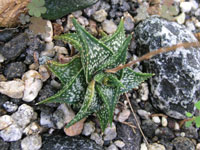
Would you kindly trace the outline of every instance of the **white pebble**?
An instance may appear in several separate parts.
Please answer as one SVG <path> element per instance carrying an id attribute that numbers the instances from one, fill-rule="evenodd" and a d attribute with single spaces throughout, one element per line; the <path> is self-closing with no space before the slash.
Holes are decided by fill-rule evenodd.
<path id="1" fill-rule="evenodd" d="M 4 129 L 11 125 L 14 121 L 11 116 L 7 115 L 3 115 L 5 116 L 1 116 L 0 119 L 0 130 Z"/>
<path id="2" fill-rule="evenodd" d="M 196 148 L 196 150 L 200 150 L 200 143 L 197 143 Z"/>
<path id="3" fill-rule="evenodd" d="M 181 1 L 180 6 L 182 10 L 182 12 L 188 13 L 189 12 L 190 12 L 193 6 L 194 5 L 190 2 L 182 2 Z"/>
<path id="4" fill-rule="evenodd" d="M 192 4 L 192 8 L 193 10 L 197 10 L 199 8 L 199 4 L 195 1 L 197 0 L 190 0 L 190 1 Z"/>
<path id="5" fill-rule="evenodd" d="M 40 135 L 30 135 L 32 136 L 28 136 L 24 138 L 21 142 L 21 146 L 22 150 L 39 150 L 41 148 L 42 144 L 42 139 Z"/>
<path id="6" fill-rule="evenodd" d="M 175 124 L 174 130 L 180 130 L 180 127 L 178 123 L 176 121 Z"/>
<path id="7" fill-rule="evenodd" d="M 148 85 L 147 83 L 143 83 L 140 85 L 139 94 L 142 101 L 147 101 L 148 99 L 149 92 Z"/>
<path id="8" fill-rule="evenodd" d="M 52 50 L 54 46 L 54 43 L 53 42 L 49 42 L 47 43 L 46 43 L 45 47 L 45 51 L 50 50 Z"/>
<path id="9" fill-rule="evenodd" d="M 148 150 L 148 149 L 145 143 L 142 143 L 140 146 L 140 150 Z"/>
<path id="10" fill-rule="evenodd" d="M 25 128 L 23 132 L 24 133 L 27 135 L 37 134 L 40 133 L 41 129 L 41 128 L 38 123 L 34 122 L 33 122 Z"/>
<path id="11" fill-rule="evenodd" d="M 105 150 L 118 150 L 118 148 L 113 144 L 112 144 Z"/>
<path id="12" fill-rule="evenodd" d="M 18 79 L 16 80 L 15 80 L 4 82 L 0 82 L 0 93 L 4 94 L 12 98 L 22 98 L 23 96 L 24 90 L 25 86 L 24 88 L 24 82 L 22 80 Z"/>
<path id="13" fill-rule="evenodd" d="M 163 145 L 156 143 L 151 144 L 149 146 L 149 150 L 165 150 L 165 147 Z"/>
<path id="14" fill-rule="evenodd" d="M 41 80 L 44 82 L 50 77 L 50 73 L 49 72 L 45 66 L 46 65 L 40 65 L 39 68 L 39 72 L 41 76 Z"/>
<path id="15" fill-rule="evenodd" d="M 105 20 L 102 24 L 103 30 L 109 34 L 113 34 L 117 29 L 117 27 L 115 23 L 111 20 Z"/>
<path id="16" fill-rule="evenodd" d="M 49 30 L 47 31 L 45 32 L 47 33 L 42 34 L 42 38 L 43 38 L 45 42 L 52 42 L 53 38 L 53 27 L 51 21 L 48 20 L 47 22 L 47 26 Z"/>
<path id="17" fill-rule="evenodd" d="M 129 118 L 130 114 L 131 113 L 129 109 L 124 109 L 123 111 L 119 113 L 118 120 L 119 122 L 123 122 Z"/>
<path id="18" fill-rule="evenodd" d="M 179 15 L 180 16 L 175 17 L 176 21 L 180 24 L 183 24 L 185 21 L 186 16 L 184 12 Z"/>
<path id="19" fill-rule="evenodd" d="M 30 70 L 24 74 L 22 78 L 22 79 L 25 83 L 25 86 L 24 95 L 22 99 L 27 102 L 30 102 L 34 100 L 37 96 L 39 92 L 42 87 L 42 83 L 43 84 L 41 79 L 41 75 L 36 71 L 34 70 Z"/>
<path id="20" fill-rule="evenodd" d="M 108 14 L 107 13 L 104 9 L 103 9 L 96 11 L 93 15 L 94 20 L 95 20 L 99 22 L 103 22 L 106 18 Z"/>
<path id="21" fill-rule="evenodd" d="M 114 143 L 117 147 L 122 148 L 126 145 L 125 144 L 123 141 L 119 140 L 115 141 Z"/>
<path id="22" fill-rule="evenodd" d="M 157 116 L 153 116 L 155 117 L 152 117 L 153 122 L 159 124 L 161 122 L 159 117 Z"/>
<path id="23" fill-rule="evenodd" d="M 162 117 L 162 118 L 161 122 L 163 127 L 166 127 L 168 123 L 168 122 L 166 117 Z"/>
<path id="24" fill-rule="evenodd" d="M 149 117 L 151 113 L 146 111 L 147 110 L 138 109 L 137 112 L 139 116 L 143 119 L 149 119 Z"/>

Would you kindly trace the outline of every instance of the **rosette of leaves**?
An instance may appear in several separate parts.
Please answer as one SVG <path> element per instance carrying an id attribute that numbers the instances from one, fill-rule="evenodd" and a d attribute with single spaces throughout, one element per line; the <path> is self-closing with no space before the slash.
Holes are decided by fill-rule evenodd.
<path id="1" fill-rule="evenodd" d="M 94 37 L 89 33 L 80 25 L 73 18 L 73 23 L 76 29 L 76 33 L 70 33 L 55 37 L 56 39 L 60 39 L 68 42 L 74 46 L 79 52 L 69 63 L 65 64 L 60 64 L 56 62 L 52 61 L 48 62 L 47 67 L 58 77 L 62 84 L 62 88 L 57 94 L 42 101 L 38 104 L 55 102 L 60 103 L 66 103 L 72 105 L 79 105 L 80 109 L 74 118 L 68 123 L 66 127 L 69 127 L 75 123 L 88 116 L 95 113 L 98 118 L 100 122 L 100 125 L 103 131 L 107 127 L 108 123 L 112 124 L 114 110 L 120 95 L 131 90 L 136 87 L 142 82 L 152 76 L 152 74 L 146 73 L 141 73 L 135 72 L 130 68 L 125 68 L 121 70 L 114 74 L 106 73 L 105 70 L 108 69 L 113 68 L 121 64 L 124 64 L 126 60 L 126 55 L 131 36 L 126 37 L 125 34 L 123 22 L 122 19 L 116 32 L 111 36 L 107 36 L 99 40 Z"/>
<path id="2" fill-rule="evenodd" d="M 27 8 L 30 10 L 28 11 L 31 16 L 40 17 L 42 13 L 43 15 L 47 10 L 45 6 L 44 8 L 45 2 L 45 0 L 33 0 L 28 4 Z"/>
<path id="3" fill-rule="evenodd" d="M 192 125 L 193 121 L 198 129 L 200 126 L 200 116 L 193 116 L 193 114 L 189 112 L 187 112 L 186 115 L 189 119 L 188 118 L 188 122 L 187 120 L 185 124 L 186 127 L 190 127 Z M 200 102 L 199 100 L 196 104 L 195 102 L 195 106 L 199 111 L 200 109 Z"/>

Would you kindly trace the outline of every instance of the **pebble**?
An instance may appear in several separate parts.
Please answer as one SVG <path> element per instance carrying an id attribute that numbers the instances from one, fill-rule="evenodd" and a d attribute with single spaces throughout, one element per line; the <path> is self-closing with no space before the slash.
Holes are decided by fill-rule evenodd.
<path id="1" fill-rule="evenodd" d="M 11 116 L 14 120 L 21 128 L 25 128 L 31 121 L 34 117 L 35 113 L 34 115 L 34 111 L 33 108 L 26 104 L 22 104 L 18 109 L 17 112 L 13 113 Z"/>
<path id="2" fill-rule="evenodd" d="M 125 144 L 123 141 L 119 140 L 115 141 L 114 143 L 117 147 L 122 148 L 126 145 Z"/>
<path id="3" fill-rule="evenodd" d="M 82 15 L 82 11 L 78 10 L 79 11 L 76 11 L 72 13 L 74 17 L 78 18 L 79 17 Z"/>
<path id="4" fill-rule="evenodd" d="M 200 8 L 198 8 L 195 12 L 195 16 L 197 17 L 200 16 Z"/>
<path id="5" fill-rule="evenodd" d="M 80 135 L 83 129 L 85 120 L 87 119 L 85 118 L 81 120 L 76 123 L 68 128 L 64 128 L 64 131 L 67 136 L 75 136 Z"/>
<path id="6" fill-rule="evenodd" d="M 191 11 L 192 7 L 193 6 L 191 2 L 181 2 L 180 5 L 182 12 L 183 12 L 187 13 Z"/>
<path id="7" fill-rule="evenodd" d="M 123 122 L 128 119 L 131 113 L 132 112 L 128 109 L 124 109 L 121 113 L 120 111 L 118 118 L 117 118 L 119 122 Z"/>
<path id="8" fill-rule="evenodd" d="M 21 142 L 21 146 L 22 150 L 39 150 L 42 146 L 42 139 L 40 135 L 30 135 L 32 136 L 28 136 L 24 138 Z"/>
<path id="9" fill-rule="evenodd" d="M 97 36 L 98 34 L 97 29 L 97 25 L 95 21 L 91 20 L 89 20 L 89 31 L 92 35 Z"/>
<path id="10" fill-rule="evenodd" d="M 93 140 L 99 145 L 103 146 L 104 142 L 101 136 L 97 133 L 92 133 L 90 137 L 91 140 Z"/>
<path id="11" fill-rule="evenodd" d="M 41 76 L 41 80 L 44 82 L 50 77 L 50 73 L 49 72 L 45 66 L 46 65 L 40 65 L 39 68 L 39 72 Z"/>
<path id="12" fill-rule="evenodd" d="M 167 123 L 167 118 L 166 117 L 162 117 L 161 122 L 162 126 L 165 127 L 167 126 L 168 122 Z"/>
<path id="13" fill-rule="evenodd" d="M 64 47 L 59 46 L 55 46 L 54 49 L 56 53 L 57 51 L 58 55 L 61 54 L 69 55 L 68 50 Z"/>
<path id="14" fill-rule="evenodd" d="M 93 15 L 94 20 L 95 20 L 99 22 L 103 22 L 106 18 L 108 14 L 107 13 L 104 9 L 103 9 L 96 11 Z"/>
<path id="15" fill-rule="evenodd" d="M 118 4 L 119 2 L 119 0 L 111 0 L 111 4 L 114 5 Z"/>
<path id="16" fill-rule="evenodd" d="M 20 62 L 15 62 L 11 63 L 7 65 L 6 66 L 4 72 L 4 74 L 8 80 L 9 79 L 18 78 L 22 76 L 26 70 L 26 65 L 24 63 Z"/>
<path id="17" fill-rule="evenodd" d="M 156 143 L 151 144 L 149 146 L 149 150 L 165 150 L 165 147 L 163 145 Z"/>
<path id="18" fill-rule="evenodd" d="M 49 29 L 46 33 L 42 34 L 42 38 L 43 38 L 45 42 L 52 42 L 53 38 L 53 27 L 51 21 L 47 20 L 47 26 Z"/>
<path id="19" fill-rule="evenodd" d="M 23 96 L 25 85 L 24 87 L 24 82 L 22 80 L 18 79 L 14 80 L 5 82 L 0 82 L 0 93 L 4 94 L 12 98 L 22 98 Z"/>
<path id="20" fill-rule="evenodd" d="M 77 17 L 78 22 L 83 26 L 84 26 L 84 27 L 89 25 L 89 23 L 88 19 L 82 16 L 81 15 L 78 19 Z"/>
<path id="21" fill-rule="evenodd" d="M 91 120 L 90 122 L 86 122 L 84 125 L 84 127 L 82 133 L 83 135 L 88 136 L 92 134 L 95 130 L 95 125 Z"/>
<path id="22" fill-rule="evenodd" d="M 124 27 L 127 32 L 129 32 L 133 31 L 134 27 L 134 20 L 132 16 L 127 12 L 125 12 L 124 15 Z"/>
<path id="23" fill-rule="evenodd" d="M 49 50 L 42 51 L 40 55 L 40 59 L 42 56 L 50 57 L 54 57 L 55 55 L 55 51 L 53 49 L 49 49 Z"/>
<path id="24" fill-rule="evenodd" d="M 84 8 L 84 13 L 87 14 L 85 15 L 89 17 L 96 12 L 99 8 L 101 4 L 101 1 L 98 1 L 98 2 L 90 7 L 89 7 L 85 9 Z"/>
<path id="25" fill-rule="evenodd" d="M 47 108 L 46 110 L 41 112 L 40 115 L 40 125 L 46 127 L 51 128 L 55 128 L 53 121 L 51 119 L 52 114 Z"/>
<path id="26" fill-rule="evenodd" d="M 118 150 L 118 149 L 115 144 L 111 144 L 106 150 Z"/>
<path id="27" fill-rule="evenodd" d="M 200 143 L 197 143 L 196 148 L 196 150 L 200 150 Z"/>
<path id="28" fill-rule="evenodd" d="M 11 125 L 11 123 L 12 125 L 14 121 L 11 116 L 7 115 L 4 115 L 0 117 L 0 130 L 4 129 Z"/>
<path id="29" fill-rule="evenodd" d="M 143 119 L 150 119 L 150 117 L 149 117 L 151 113 L 146 111 L 147 110 L 138 109 L 137 112 L 139 116 Z"/>
<path id="30" fill-rule="evenodd" d="M 33 122 L 25 128 L 23 132 L 27 135 L 31 135 L 40 133 L 41 129 L 41 128 L 37 122 Z"/>
<path id="31" fill-rule="evenodd" d="M 190 30 L 192 32 L 196 30 L 194 23 L 191 21 L 186 21 L 185 25 L 187 26 L 188 30 Z"/>
<path id="32" fill-rule="evenodd" d="M 45 47 L 45 51 L 52 50 L 54 47 L 54 43 L 53 42 L 50 42 L 46 43 Z"/>
<path id="33" fill-rule="evenodd" d="M 149 91 L 148 84 L 147 83 L 143 83 L 140 85 L 139 94 L 139 95 L 142 101 L 147 101 L 148 99 Z"/>
<path id="34" fill-rule="evenodd" d="M 152 117 L 153 122 L 159 124 L 161 121 L 159 117 L 157 116 L 153 116 L 155 117 Z"/>
<path id="35" fill-rule="evenodd" d="M 116 128 L 115 124 L 113 123 L 112 122 L 112 126 L 109 126 L 105 129 L 104 134 L 104 141 L 107 141 L 115 139 L 117 135 Z"/>
<path id="36" fill-rule="evenodd" d="M 105 20 L 102 24 L 103 29 L 106 33 L 111 34 L 113 34 L 117 29 L 117 27 L 115 23 L 111 20 Z"/>
<path id="37" fill-rule="evenodd" d="M 37 96 L 39 92 L 42 87 L 42 83 L 41 76 L 37 71 L 33 70 L 30 70 L 24 74 L 22 78 L 23 82 L 24 80 L 25 86 L 24 95 L 22 99 L 23 100 L 27 102 L 30 102 L 34 100 Z"/>
<path id="38" fill-rule="evenodd" d="M 148 150 L 148 149 L 145 143 L 142 143 L 140 146 L 140 150 Z"/>
<path id="39" fill-rule="evenodd" d="M 0 63 L 3 63 L 5 60 L 4 56 L 1 54 L 0 55 Z"/>
<path id="40" fill-rule="evenodd" d="M 6 111 L 11 113 L 16 111 L 18 109 L 18 105 L 12 102 L 8 101 L 6 101 L 3 105 L 3 106 Z"/>
<path id="41" fill-rule="evenodd" d="M 180 130 L 180 127 L 178 123 L 176 121 L 175 124 L 174 130 Z"/>
<path id="42" fill-rule="evenodd" d="M 9 142 L 16 141 L 20 139 L 21 139 L 23 133 L 22 128 L 17 125 L 18 124 L 13 123 L 13 124 L 3 130 L 0 131 L 0 137 L 5 141 Z"/>
<path id="43" fill-rule="evenodd" d="M 185 13 L 183 11 L 181 14 L 176 17 L 175 16 L 176 21 L 180 24 L 184 24 L 186 17 Z"/>

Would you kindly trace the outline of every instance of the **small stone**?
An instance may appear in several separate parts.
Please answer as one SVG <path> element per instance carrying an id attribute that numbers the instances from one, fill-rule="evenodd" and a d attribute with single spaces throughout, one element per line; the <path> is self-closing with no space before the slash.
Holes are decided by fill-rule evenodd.
<path id="1" fill-rule="evenodd" d="M 20 127 L 24 128 L 30 123 L 34 116 L 34 112 L 33 108 L 26 104 L 22 104 L 18 109 L 17 112 L 13 113 L 11 116 Z"/>
<path id="2" fill-rule="evenodd" d="M 16 62 L 8 64 L 5 68 L 4 73 L 7 79 L 9 79 L 18 78 L 22 76 L 26 70 L 26 65 L 24 63 L 20 62 Z"/>
<path id="3" fill-rule="evenodd" d="M 40 125 L 46 127 L 51 128 L 55 128 L 53 121 L 51 119 L 52 114 L 49 109 L 45 109 L 47 110 L 41 112 L 40 115 Z"/>
<path id="4" fill-rule="evenodd" d="M 3 105 L 4 109 L 8 112 L 12 112 L 11 113 L 16 111 L 18 107 L 18 105 L 12 102 L 8 101 L 6 101 Z"/>
<path id="5" fill-rule="evenodd" d="M 175 124 L 174 130 L 180 130 L 180 127 L 178 123 L 176 121 Z"/>
<path id="6" fill-rule="evenodd" d="M 142 101 L 147 101 L 148 99 L 149 92 L 148 85 L 147 83 L 143 83 L 140 85 L 139 94 Z"/>
<path id="7" fill-rule="evenodd" d="M 22 130 L 17 124 L 13 123 L 13 124 L 3 130 L 0 131 L 0 137 L 5 141 L 9 142 L 16 141 L 21 139 L 23 133 Z"/>
<path id="8" fill-rule="evenodd" d="M 191 21 L 186 21 L 186 23 L 185 23 L 189 31 L 190 30 L 192 32 L 194 32 L 196 29 L 194 23 Z"/>
<path id="9" fill-rule="evenodd" d="M 82 131 L 84 126 L 84 121 L 87 119 L 85 118 L 81 120 L 76 123 L 68 128 L 64 128 L 64 130 L 65 134 L 69 136 L 73 136 L 80 135 Z"/>
<path id="10" fill-rule="evenodd" d="M 91 20 L 89 20 L 89 28 L 88 28 L 90 33 L 95 36 L 99 35 L 98 34 L 97 29 L 97 25 L 95 21 Z"/>
<path id="11" fill-rule="evenodd" d="M 47 33 L 42 34 L 42 38 L 43 38 L 45 42 L 52 42 L 53 38 L 53 27 L 51 21 L 48 20 L 47 22 L 47 26 L 49 29 L 49 30 L 45 32 Z"/>
<path id="12" fill-rule="evenodd" d="M 38 123 L 34 122 L 33 122 L 25 128 L 23 132 L 27 135 L 37 134 L 40 133 L 41 129 L 41 128 Z"/>
<path id="13" fill-rule="evenodd" d="M 112 122 L 112 126 L 108 126 L 105 130 L 104 133 L 105 137 L 104 135 L 104 141 L 107 141 L 115 139 L 117 135 L 116 128 L 115 124 L 113 123 Z"/>
<path id="14" fill-rule="evenodd" d="M 165 147 L 163 145 L 156 143 L 151 144 L 149 146 L 149 150 L 165 150 Z"/>
<path id="15" fill-rule="evenodd" d="M 58 55 L 60 54 L 69 55 L 68 50 L 64 47 L 59 46 L 55 46 L 54 49 L 56 53 L 57 51 Z"/>
<path id="16" fill-rule="evenodd" d="M 84 26 L 84 27 L 89 25 L 89 23 L 88 19 L 82 16 L 81 15 L 78 19 L 77 17 L 78 22 L 83 26 Z"/>
<path id="17" fill-rule="evenodd" d="M 0 119 L 0 130 L 5 129 L 6 128 L 12 124 L 13 124 L 14 121 L 11 116 L 7 115 L 3 115 L 5 116 L 1 116 Z"/>
<path id="18" fill-rule="evenodd" d="M 39 64 L 37 63 L 33 63 L 29 65 L 29 70 L 38 70 L 39 66 Z"/>
<path id="19" fill-rule="evenodd" d="M 54 49 L 50 49 L 48 50 L 42 51 L 40 55 L 40 59 L 42 56 L 50 57 L 54 57 L 55 56 L 55 52 Z"/>
<path id="20" fill-rule="evenodd" d="M 167 118 L 166 117 L 162 117 L 161 123 L 163 127 L 166 127 L 168 123 L 167 120 Z"/>
<path id="21" fill-rule="evenodd" d="M 115 141 L 114 143 L 117 147 L 122 148 L 126 145 L 125 144 L 123 141 L 119 140 Z"/>
<path id="22" fill-rule="evenodd" d="M 118 149 L 115 144 L 111 144 L 106 150 L 118 150 Z"/>
<path id="23" fill-rule="evenodd" d="M 21 98 L 23 97 L 24 89 L 24 82 L 21 80 L 19 79 L 14 80 L 5 82 L 0 82 L 0 93 L 4 94 L 12 98 Z"/>
<path id="24" fill-rule="evenodd" d="M 93 15 L 94 20 L 95 20 L 99 22 L 103 22 L 106 18 L 108 14 L 107 13 L 104 9 L 103 9 L 96 11 Z"/>
<path id="25" fill-rule="evenodd" d="M 103 30 L 109 34 L 113 34 L 117 29 L 117 27 L 115 23 L 111 20 L 105 20 L 102 24 Z"/>
<path id="26" fill-rule="evenodd" d="M 125 12 L 124 15 L 124 26 L 125 30 L 129 32 L 133 31 L 134 27 L 134 20 L 132 16 L 127 12 Z"/>
<path id="27" fill-rule="evenodd" d="M 114 5 L 118 4 L 119 2 L 119 0 L 111 0 L 111 4 Z"/>
<path id="28" fill-rule="evenodd" d="M 92 133 L 90 137 L 91 140 L 93 140 L 99 145 L 103 146 L 104 142 L 101 136 L 97 133 Z"/>
<path id="29" fill-rule="evenodd" d="M 159 124 L 161 122 L 159 117 L 157 116 L 153 116 L 155 117 L 152 117 L 153 122 Z"/>
<path id="30" fill-rule="evenodd" d="M 177 150 L 195 150 L 195 146 L 193 142 L 188 138 L 184 137 L 175 137 L 177 138 L 173 139 L 172 144 L 173 144 L 173 148 Z"/>
<path id="31" fill-rule="evenodd" d="M 50 74 L 46 67 L 44 65 L 40 65 L 39 68 L 39 72 L 41 76 L 42 81 L 45 82 L 50 76 Z"/>
<path id="32" fill-rule="evenodd" d="M 30 70 L 24 74 L 22 78 L 22 80 L 25 82 L 25 86 L 24 95 L 22 99 L 27 102 L 30 102 L 34 100 L 37 96 L 39 92 L 42 87 L 41 75 L 36 71 L 34 70 Z"/>
<path id="33" fill-rule="evenodd" d="M 141 109 L 138 109 L 137 112 L 139 116 L 143 119 L 149 119 L 149 117 L 151 114 L 151 113 Z"/>
<path id="34" fill-rule="evenodd" d="M 46 43 L 45 47 L 45 51 L 52 50 L 54 47 L 54 43 L 53 42 L 50 42 Z"/>
<path id="35" fill-rule="evenodd" d="M 186 16 L 184 12 L 182 12 L 179 16 L 175 17 L 176 21 L 180 24 L 183 24 L 185 21 Z"/>
<path id="36" fill-rule="evenodd" d="M 198 8 L 195 12 L 195 16 L 198 16 L 196 17 L 200 16 L 200 8 Z"/>
<path id="37" fill-rule="evenodd" d="M 21 142 L 21 146 L 22 150 L 39 150 L 41 148 L 42 144 L 42 139 L 40 135 L 30 135 L 32 136 L 28 136 L 24 138 Z"/>
<path id="38" fill-rule="evenodd" d="M 197 143 L 196 148 L 196 150 L 200 150 L 200 143 Z"/>
<path id="39" fill-rule="evenodd" d="M 86 136 L 88 136 L 92 134 L 95 130 L 95 125 L 91 120 L 90 122 L 86 122 L 84 125 L 83 131 L 82 134 Z"/>
<path id="40" fill-rule="evenodd" d="M 131 113 L 129 109 L 124 109 L 123 111 L 119 113 L 118 120 L 119 122 L 123 122 L 129 118 L 130 114 Z"/>
<path id="41" fill-rule="evenodd" d="M 0 63 L 3 63 L 5 59 L 3 55 L 1 53 L 0 55 Z"/>
<path id="42" fill-rule="evenodd" d="M 187 13 L 191 11 L 192 7 L 192 3 L 190 2 L 182 2 L 181 1 L 180 6 L 182 10 L 182 12 L 183 12 Z"/>
<path id="43" fill-rule="evenodd" d="M 56 89 L 60 89 L 61 88 L 61 84 L 57 81 L 53 79 L 54 80 L 51 80 L 50 84 L 52 87 Z"/>
<path id="44" fill-rule="evenodd" d="M 96 12 L 99 8 L 101 4 L 101 3 L 99 0 L 98 2 L 90 7 L 89 7 L 85 9 L 84 8 L 84 13 L 89 17 Z"/>
<path id="45" fill-rule="evenodd" d="M 73 16 L 77 18 L 81 16 L 82 15 L 82 11 L 78 10 L 79 11 L 72 12 Z"/>
<path id="46" fill-rule="evenodd" d="M 148 149 L 145 143 L 142 143 L 140 146 L 140 150 L 148 150 Z"/>

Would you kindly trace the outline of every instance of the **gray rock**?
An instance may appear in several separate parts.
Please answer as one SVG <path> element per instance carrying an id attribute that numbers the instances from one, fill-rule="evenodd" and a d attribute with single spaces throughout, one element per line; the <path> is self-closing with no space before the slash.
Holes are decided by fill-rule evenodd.
<path id="1" fill-rule="evenodd" d="M 45 135 L 41 138 L 43 139 L 43 144 L 41 150 L 104 150 L 104 148 L 98 145 L 94 142 L 86 138 L 85 138 L 78 136 L 74 137 L 70 137 L 63 135 L 54 135 L 48 136 L 50 135 Z"/>
<path id="2" fill-rule="evenodd" d="M 42 144 L 42 139 L 40 135 L 30 135 L 32 136 L 28 136 L 24 138 L 21 142 L 21 146 L 22 150 L 39 150 L 41 148 Z"/>
<path id="3" fill-rule="evenodd" d="M 117 29 L 117 27 L 115 23 L 111 20 L 105 20 L 102 24 L 102 26 L 103 30 L 109 34 L 113 34 Z"/>
<path id="4" fill-rule="evenodd" d="M 107 12 L 103 9 L 96 11 L 93 15 L 94 20 L 98 21 L 99 22 L 103 22 L 106 18 L 107 16 Z"/>
<path id="5" fill-rule="evenodd" d="M 188 48 L 190 49 L 180 48 L 177 50 L 166 53 L 160 54 L 145 62 L 145 67 L 148 72 L 152 72 L 156 74 L 150 79 L 151 89 L 151 99 L 154 106 L 159 109 L 165 113 L 169 116 L 177 119 L 181 119 L 185 118 L 185 112 L 195 112 L 194 103 L 199 100 L 200 88 L 200 48 Z M 185 28 L 185 27 L 174 22 L 170 22 L 156 17 L 150 17 L 150 18 L 140 23 L 135 29 L 135 38 L 137 43 L 139 47 L 139 55 L 142 55 L 149 51 L 153 51 L 159 48 L 164 47 L 172 46 L 182 42 L 192 42 L 197 41 L 193 34 Z"/>
<path id="6" fill-rule="evenodd" d="M 132 16 L 128 13 L 125 13 L 124 16 L 124 27 L 127 32 L 132 32 L 134 28 L 134 20 Z"/>
<path id="7" fill-rule="evenodd" d="M 156 129 L 155 134 L 158 138 L 163 140 L 166 141 L 171 141 L 175 136 L 172 130 L 171 130 L 167 127 L 161 127 Z"/>
<path id="8" fill-rule="evenodd" d="M 155 130 L 157 129 L 158 125 L 151 120 L 149 119 L 147 120 L 143 120 L 142 123 L 141 127 L 144 133 L 147 137 L 151 139 L 152 138 L 153 138 L 155 134 Z"/>
<path id="9" fill-rule="evenodd" d="M 20 141 L 11 142 L 10 145 L 10 149 L 8 150 L 22 150 L 21 147 L 21 141 L 19 140 Z"/>
<path id="10" fill-rule="evenodd" d="M 193 126 L 188 127 L 182 126 L 182 130 L 181 131 L 185 133 L 185 137 L 196 139 L 198 139 L 198 128 L 196 128 Z"/>
<path id="11" fill-rule="evenodd" d="M 5 141 L 10 142 L 20 140 L 22 136 L 23 132 L 22 128 L 17 125 L 18 124 L 13 123 L 13 124 L 3 130 L 0 131 L 0 137 Z"/>
<path id="12" fill-rule="evenodd" d="M 172 141 L 173 145 L 176 150 L 195 150 L 195 148 L 194 144 L 189 138 L 183 137 L 178 137 L 176 138 Z"/>
<path id="13" fill-rule="evenodd" d="M 119 0 L 111 0 L 111 4 L 114 5 L 118 4 L 119 2 Z"/>
<path id="14" fill-rule="evenodd" d="M 4 71 L 4 75 L 5 75 L 7 79 L 18 78 L 19 78 L 23 75 L 26 70 L 26 65 L 24 63 L 20 62 L 13 62 L 15 63 L 11 63 L 6 66 Z"/>
<path id="15" fill-rule="evenodd" d="M 17 29 L 8 29 L 10 28 L 6 29 L 0 32 L 0 42 L 7 42 L 13 38 L 16 34 L 16 33 L 20 31 Z"/>
<path id="16" fill-rule="evenodd" d="M 8 112 L 12 112 L 11 113 L 16 111 L 18 109 L 18 105 L 10 101 L 6 101 L 3 105 L 4 109 Z"/>
<path id="17" fill-rule="evenodd" d="M 117 138 L 125 143 L 125 146 L 120 149 L 123 150 L 140 150 L 141 140 L 141 135 L 139 130 L 137 129 L 136 128 L 136 133 L 133 132 L 132 128 L 124 124 L 120 123 L 118 124 L 117 125 L 117 136 L 118 134 Z M 129 122 L 133 123 L 133 125 L 136 125 L 136 122 L 133 116 L 134 115 L 130 115 L 129 119 L 126 121 Z"/>
<path id="18" fill-rule="evenodd" d="M 96 144 L 103 146 L 104 142 L 101 135 L 97 133 L 92 133 L 90 137 L 90 139 L 96 142 Z"/>
<path id="19" fill-rule="evenodd" d="M 111 144 L 106 150 L 118 150 L 117 146 L 115 144 Z"/>
<path id="20" fill-rule="evenodd" d="M 116 126 L 113 122 L 112 125 L 113 126 L 109 126 L 105 129 L 104 133 L 105 137 L 104 135 L 104 141 L 114 140 L 112 139 L 116 138 L 117 134 L 116 130 Z"/>
<path id="21" fill-rule="evenodd" d="M 0 140 L 0 149 L 3 150 L 9 150 L 9 143 L 5 142 L 1 139 Z"/>
<path id="22" fill-rule="evenodd" d="M 84 12 L 89 18 L 92 14 L 96 13 L 94 12 L 97 11 L 99 8 L 101 4 L 101 1 L 98 1 L 98 2 L 90 7 L 89 7 L 85 9 L 84 8 Z"/>
<path id="23" fill-rule="evenodd" d="M 34 116 L 34 112 L 33 108 L 26 104 L 22 104 L 18 109 L 19 110 L 11 115 L 13 116 L 11 116 L 20 127 L 24 128 L 30 123 Z"/>
<path id="24" fill-rule="evenodd" d="M 40 125 L 46 127 L 51 128 L 55 128 L 55 126 L 52 120 L 51 119 L 53 114 L 51 109 L 46 107 L 43 107 L 41 112 L 40 115 Z"/>
<path id="25" fill-rule="evenodd" d="M 4 129 L 13 124 L 14 121 L 12 117 L 8 115 L 2 115 L 4 116 L 0 116 L 0 130 Z"/>
<path id="26" fill-rule="evenodd" d="M 3 47 L 0 52 L 1 52 L 1 53 L 8 61 L 13 60 L 19 56 L 23 51 L 25 51 L 28 41 L 28 37 L 26 33 L 21 33 L 23 34 L 20 34 L 14 38 L 10 41 L 6 43 Z"/>
<path id="27" fill-rule="evenodd" d="M 92 134 L 95 130 L 95 125 L 91 120 L 90 122 L 86 122 L 84 125 L 84 128 L 82 132 L 83 135 L 88 136 Z"/>

